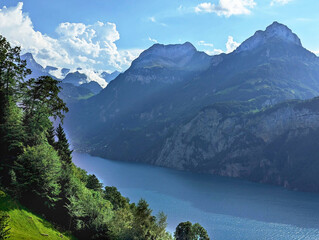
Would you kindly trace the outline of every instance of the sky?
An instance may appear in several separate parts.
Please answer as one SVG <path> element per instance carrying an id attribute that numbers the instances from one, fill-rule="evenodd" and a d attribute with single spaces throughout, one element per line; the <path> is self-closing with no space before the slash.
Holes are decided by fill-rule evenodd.
<path id="1" fill-rule="evenodd" d="M 319 0 L 156 0 L 47 0 L 29 0 L 25 1 L 7 0 L 0 0 L 0 34 L 6 37 L 12 45 L 20 45 L 23 52 L 31 52 L 39 63 L 44 66 L 49 65 L 59 67 L 78 68 L 112 71 L 116 70 L 123 71 L 129 67 L 132 61 L 144 50 L 156 43 L 171 44 L 190 42 L 199 50 L 211 55 L 232 51 L 242 42 L 259 30 L 263 30 L 273 22 L 277 21 L 286 25 L 294 31 L 300 38 L 304 47 L 319 55 Z"/>

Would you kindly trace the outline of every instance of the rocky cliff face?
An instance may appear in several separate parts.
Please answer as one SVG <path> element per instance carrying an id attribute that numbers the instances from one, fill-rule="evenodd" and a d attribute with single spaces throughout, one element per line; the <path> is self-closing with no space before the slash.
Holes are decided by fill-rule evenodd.
<path id="1" fill-rule="evenodd" d="M 319 169 L 319 159 L 314 146 L 318 146 L 315 136 L 319 130 L 319 98 L 304 103 L 298 102 L 290 102 L 278 105 L 267 110 L 256 113 L 230 115 L 223 113 L 212 106 L 204 109 L 190 121 L 178 128 L 172 136 L 167 139 L 154 164 L 184 170 L 193 170 L 225 176 L 247 178 L 255 181 L 278 184 L 295 189 L 317 191 L 319 190 L 316 179 L 316 174 L 312 175 L 312 171 L 307 171 L 309 175 L 303 174 L 308 169 Z"/>

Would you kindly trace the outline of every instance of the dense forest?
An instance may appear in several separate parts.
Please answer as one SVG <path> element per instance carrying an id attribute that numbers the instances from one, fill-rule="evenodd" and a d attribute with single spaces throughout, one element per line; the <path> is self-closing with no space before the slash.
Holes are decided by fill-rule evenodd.
<path id="1" fill-rule="evenodd" d="M 78 239 L 134 239 L 138 240 L 149 239 L 176 239 L 180 240 L 209 239 L 206 230 L 197 223 L 183 222 L 177 226 L 174 237 L 166 230 L 166 216 L 163 212 L 154 216 L 147 202 L 142 199 L 136 204 L 131 202 L 126 198 L 114 187 L 104 186 L 95 175 L 88 175 L 87 172 L 75 166 L 72 162 L 72 154 L 63 127 L 64 114 L 68 111 L 67 105 L 57 96 L 60 90 L 59 81 L 48 76 L 44 76 L 34 79 L 24 80 L 31 72 L 26 66 L 26 62 L 20 59 L 20 48 L 11 46 L 4 37 L 0 36 L 0 177 L 0 188 L 2 195 L 6 194 L 16 201 L 49 221 L 58 228 L 71 233 Z M 10 219 L 6 211 L 0 211 L 0 239 L 10 239 L 11 224 Z"/>

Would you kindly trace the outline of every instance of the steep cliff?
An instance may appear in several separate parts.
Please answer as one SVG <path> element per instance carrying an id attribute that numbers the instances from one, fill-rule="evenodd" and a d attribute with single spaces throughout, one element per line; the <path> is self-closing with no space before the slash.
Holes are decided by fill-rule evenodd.
<path id="1" fill-rule="evenodd" d="M 185 170 L 189 170 L 216 174 L 224 176 L 245 178 L 250 180 L 281 185 L 294 189 L 314 191 L 319 191 L 319 180 L 317 176 L 319 169 L 319 97 L 312 100 L 302 102 L 298 101 L 291 101 L 274 106 L 266 110 L 255 113 L 244 113 L 232 114 L 217 106 L 211 106 L 204 109 L 190 121 L 178 128 L 171 137 L 167 139 L 160 153 L 153 163 L 157 165 Z"/>

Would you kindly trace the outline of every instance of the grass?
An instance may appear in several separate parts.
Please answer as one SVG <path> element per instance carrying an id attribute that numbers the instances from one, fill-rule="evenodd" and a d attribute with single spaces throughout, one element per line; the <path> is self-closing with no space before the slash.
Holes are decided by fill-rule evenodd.
<path id="1" fill-rule="evenodd" d="M 10 216 L 10 220 L 9 225 L 11 229 L 10 232 L 10 239 L 17 240 L 40 240 L 44 239 L 51 240 L 59 240 L 63 239 L 68 240 L 75 240 L 77 239 L 69 234 L 65 234 L 60 232 L 53 227 L 53 225 L 39 216 L 33 213 L 11 198 L 0 190 L 0 210 L 6 212 Z"/>
<path id="2" fill-rule="evenodd" d="M 83 95 L 82 95 L 75 99 L 80 100 L 84 100 L 88 99 L 96 94 L 93 93 L 89 93 L 91 94 Z"/>

